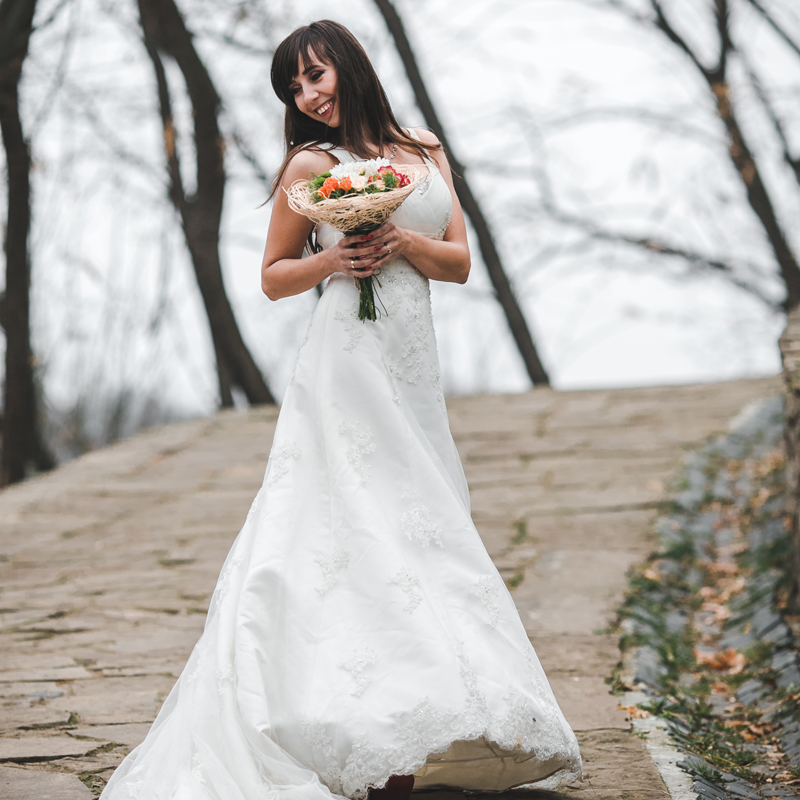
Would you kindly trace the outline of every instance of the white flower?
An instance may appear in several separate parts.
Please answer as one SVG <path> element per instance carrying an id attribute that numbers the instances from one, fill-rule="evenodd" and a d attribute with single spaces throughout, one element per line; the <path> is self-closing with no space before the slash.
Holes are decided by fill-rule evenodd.
<path id="1" fill-rule="evenodd" d="M 341 163 L 335 166 L 330 170 L 331 176 L 339 180 L 345 177 L 350 177 L 353 182 L 353 188 L 364 188 L 366 181 L 364 179 L 377 174 L 380 167 L 389 166 L 390 162 L 385 158 L 379 158 L 365 161 L 354 161 Z M 360 186 L 355 185 L 357 179 L 363 180 L 363 184 Z"/>

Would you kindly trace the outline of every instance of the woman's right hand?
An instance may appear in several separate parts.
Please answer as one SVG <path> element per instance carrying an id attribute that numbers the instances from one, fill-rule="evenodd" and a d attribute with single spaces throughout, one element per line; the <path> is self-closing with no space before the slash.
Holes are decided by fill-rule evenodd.
<path id="1" fill-rule="evenodd" d="M 345 236 L 332 248 L 326 251 L 329 255 L 332 272 L 340 272 L 360 278 L 368 277 L 374 273 L 373 265 L 386 253 L 384 247 L 372 244 L 372 233 L 365 236 L 359 235 Z"/>

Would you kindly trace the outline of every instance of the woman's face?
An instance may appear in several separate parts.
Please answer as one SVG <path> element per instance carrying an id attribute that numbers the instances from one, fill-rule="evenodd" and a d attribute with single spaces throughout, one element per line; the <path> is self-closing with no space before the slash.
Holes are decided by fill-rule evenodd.
<path id="1" fill-rule="evenodd" d="M 311 52 L 308 66 L 304 66 L 302 55 L 298 60 L 298 72 L 290 85 L 290 89 L 294 96 L 296 105 L 299 110 L 314 120 L 323 122 L 330 127 L 339 127 L 339 114 L 337 92 L 337 75 L 333 66 L 326 64 Z"/>

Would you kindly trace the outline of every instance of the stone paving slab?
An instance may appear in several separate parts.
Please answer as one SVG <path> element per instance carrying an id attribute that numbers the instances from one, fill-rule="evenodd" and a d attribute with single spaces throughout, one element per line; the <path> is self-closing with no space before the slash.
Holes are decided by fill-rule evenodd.
<path id="1" fill-rule="evenodd" d="M 90 800 L 93 796 L 91 791 L 73 774 L 42 771 L 0 765 L 0 797 L 4 800 Z"/>
<path id="2" fill-rule="evenodd" d="M 71 463 L 52 473 L 0 492 L 0 751 L 18 759 L 0 764 L 0 799 L 36 797 L 70 800 L 97 795 L 116 764 L 142 738 L 199 636 L 218 572 L 263 477 L 277 415 L 273 407 L 230 413 L 151 430 Z M 645 557 L 655 542 L 649 525 L 685 453 L 724 427 L 744 405 L 780 391 L 778 378 L 715 385 L 566 393 L 539 389 L 524 395 L 449 399 L 451 423 L 472 491 L 474 519 L 494 560 L 511 586 L 519 611 L 568 719 L 577 731 L 586 763 L 586 781 L 551 792 L 528 793 L 530 797 L 665 798 L 669 796 L 652 761 L 603 681 L 620 658 L 614 637 L 602 631 L 611 621 L 628 566 Z"/>

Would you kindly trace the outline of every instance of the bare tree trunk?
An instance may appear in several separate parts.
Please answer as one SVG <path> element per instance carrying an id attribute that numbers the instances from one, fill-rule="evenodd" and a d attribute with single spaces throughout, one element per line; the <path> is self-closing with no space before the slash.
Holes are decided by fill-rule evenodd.
<path id="1" fill-rule="evenodd" d="M 8 183 L 8 207 L 5 243 L 6 267 L 6 286 L 2 301 L 0 320 L 6 336 L 4 407 L 2 422 L 2 452 L 0 456 L 0 487 L 23 480 L 29 464 L 33 463 L 40 469 L 51 469 L 55 463 L 41 439 L 34 386 L 34 360 L 30 339 L 30 262 L 28 244 L 31 219 L 30 200 L 30 179 L 31 159 L 28 143 L 25 139 L 20 116 L 18 91 L 23 63 L 28 51 L 36 0 L 1 0 L 0 5 L 0 128 L 6 155 Z"/>
<path id="2" fill-rule="evenodd" d="M 792 584 L 788 601 L 788 608 L 794 613 L 800 613 L 800 307 L 787 314 L 787 326 L 780 340 L 786 403 L 785 413 L 784 436 L 787 458 L 786 481 L 787 487 L 786 508 L 790 523 L 791 563 Z"/>
<path id="3" fill-rule="evenodd" d="M 718 63 L 712 68 L 705 67 L 697 54 L 666 17 L 660 0 L 649 0 L 655 14 L 654 25 L 689 57 L 707 83 L 715 98 L 717 114 L 725 125 L 728 136 L 730 158 L 746 189 L 749 204 L 759 220 L 775 256 L 786 291 L 785 308 L 790 310 L 800 305 L 800 267 L 782 229 L 768 190 L 763 180 L 752 150 L 747 143 L 730 97 L 730 88 L 727 82 L 727 59 L 735 49 L 730 37 L 728 0 L 714 0 L 716 13 L 719 44 Z"/>
<path id="4" fill-rule="evenodd" d="M 179 10 L 173 0 L 138 0 L 145 45 L 156 74 L 170 186 L 170 198 L 181 217 L 185 237 L 208 318 L 214 344 L 222 406 L 232 406 L 231 386 L 240 386 L 251 404 L 275 403 L 273 397 L 241 335 L 224 287 L 219 250 L 219 234 L 226 177 L 224 166 L 224 141 L 217 123 L 220 101 L 212 80 L 198 54 Z M 187 196 L 183 186 L 168 84 L 160 53 L 175 60 L 183 75 L 192 105 L 196 154 L 197 191 L 191 196 Z"/>
<path id="5" fill-rule="evenodd" d="M 532 382 L 536 385 L 550 385 L 549 377 L 542 363 L 525 318 L 513 291 L 499 255 L 490 227 L 474 194 L 465 176 L 465 169 L 456 158 L 426 88 L 401 19 L 391 0 L 374 0 L 392 36 L 403 63 L 418 105 L 424 116 L 427 124 L 439 139 L 453 168 L 455 188 L 464 211 L 469 218 L 478 238 L 480 249 L 497 297 L 503 309 L 513 336 Z"/>

